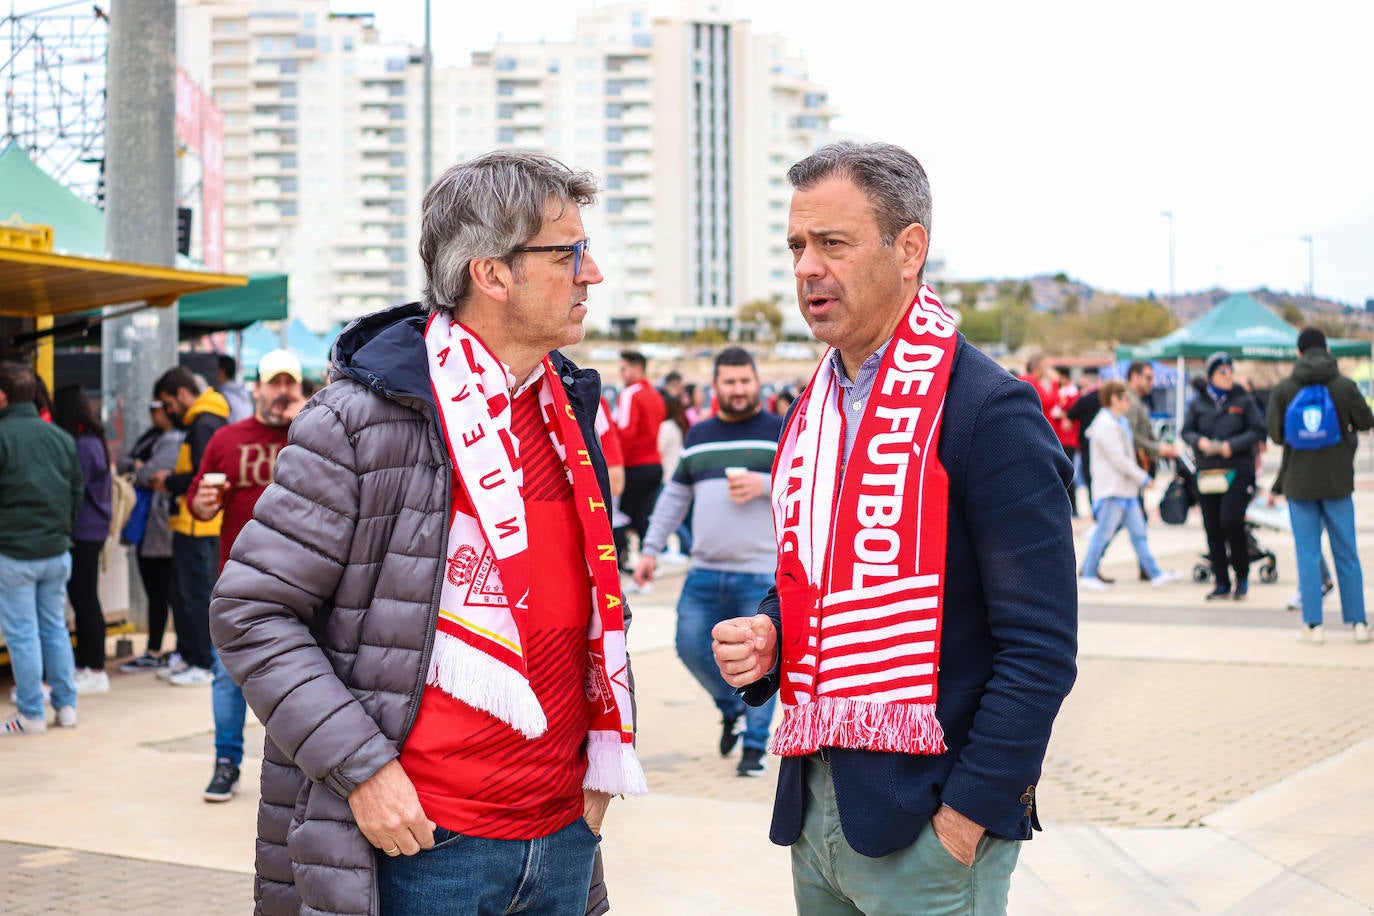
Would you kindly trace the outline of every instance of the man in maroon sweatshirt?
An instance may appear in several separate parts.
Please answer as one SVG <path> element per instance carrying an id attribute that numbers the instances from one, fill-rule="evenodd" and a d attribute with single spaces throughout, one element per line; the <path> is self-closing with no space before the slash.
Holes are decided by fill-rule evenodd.
<path id="1" fill-rule="evenodd" d="M 278 452 L 287 445 L 289 425 L 303 405 L 301 363 L 286 350 L 272 350 L 259 360 L 254 416 L 218 429 L 209 441 L 190 489 L 190 512 L 205 522 L 222 510 L 219 569 L 227 562 L 235 539 L 252 517 L 255 505 L 273 478 L 273 470 Z M 207 802 L 230 801 L 237 787 L 243 752 L 246 705 L 242 692 L 215 657 L 212 705 L 215 728 L 216 761 L 213 776 L 203 795 Z M 223 485 L 215 485 L 215 479 L 213 473 L 223 478 Z"/>

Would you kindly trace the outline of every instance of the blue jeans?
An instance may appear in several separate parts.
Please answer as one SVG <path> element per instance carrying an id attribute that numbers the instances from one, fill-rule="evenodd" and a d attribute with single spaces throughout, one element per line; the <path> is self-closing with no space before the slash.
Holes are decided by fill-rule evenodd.
<path id="1" fill-rule="evenodd" d="M 774 574 L 728 572 L 691 568 L 686 576 L 677 607 L 676 651 L 683 663 L 712 698 L 724 718 L 744 716 L 746 725 L 742 742 L 746 748 L 766 749 L 776 701 L 776 694 L 760 707 L 749 707 L 722 678 L 711 648 L 711 630 L 717 622 L 736 617 L 751 617 L 758 613 L 758 605 L 774 582 Z"/>
<path id="2" fill-rule="evenodd" d="M 247 705 L 240 688 L 232 679 L 216 654 L 213 666 L 214 680 L 212 686 L 212 710 L 214 721 L 216 758 L 228 758 L 236 767 L 242 762 L 244 743 L 244 727 L 247 711 Z"/>
<path id="3" fill-rule="evenodd" d="M 219 537 L 195 537 L 173 532 L 173 558 L 177 589 L 181 600 L 179 605 L 172 606 L 177 638 L 177 650 L 185 662 L 196 667 L 212 670 L 215 658 L 209 628 L 209 605 L 218 570 L 219 556 Z"/>
<path id="4" fill-rule="evenodd" d="M 1356 549 L 1353 501 L 1351 496 L 1338 499 L 1316 500 L 1287 500 L 1295 544 L 1303 620 L 1309 626 L 1322 624 L 1321 534 L 1324 526 L 1330 543 L 1340 597 L 1342 619 L 1345 624 L 1366 623 L 1361 563 Z"/>
<path id="5" fill-rule="evenodd" d="M 11 659 L 11 667 L 17 690 L 17 703 L 20 715 L 31 720 L 45 720 L 42 686 L 45 671 L 50 688 L 53 708 L 76 706 L 75 663 L 65 618 L 66 586 L 71 573 L 71 554 L 65 552 L 53 557 L 34 560 L 15 559 L 0 553 L 0 624 Z"/>
<path id="6" fill-rule="evenodd" d="M 416 855 L 391 857 L 376 852 L 382 916 L 497 916 L 501 914 L 525 914 L 543 916 L 583 916 L 586 910 L 595 854 L 599 841 L 580 816 L 566 827 L 546 837 L 529 840 L 500 840 L 463 835 L 440 827 L 435 829 L 435 846 Z"/>
<path id="7" fill-rule="evenodd" d="M 1141 567 L 1152 580 L 1161 573 L 1148 545 L 1145 519 L 1138 498 L 1107 497 L 1099 501 L 1096 513 L 1096 526 L 1088 546 L 1082 568 L 1082 576 L 1086 578 L 1096 578 L 1101 558 L 1122 525 L 1126 527 Z"/>

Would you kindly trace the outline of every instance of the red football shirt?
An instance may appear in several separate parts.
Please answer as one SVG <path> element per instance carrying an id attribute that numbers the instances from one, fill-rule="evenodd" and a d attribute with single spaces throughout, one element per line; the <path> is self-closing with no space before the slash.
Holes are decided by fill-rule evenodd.
<path id="1" fill-rule="evenodd" d="M 500 720 L 429 686 L 424 691 L 415 725 L 402 748 L 401 764 L 414 784 L 426 814 L 439 825 L 462 834 L 500 839 L 529 839 L 546 836 L 571 824 L 583 811 L 582 784 L 587 766 L 585 744 L 591 717 L 584 690 L 591 586 L 571 485 L 540 418 L 536 384 L 513 402 L 512 432 L 518 443 L 524 474 L 524 498 L 535 574 L 531 576 L 529 621 L 524 647 L 530 683 L 549 721 L 545 735 L 531 741 Z M 468 507 L 468 500 L 455 479 L 454 505 Z"/>
<path id="2" fill-rule="evenodd" d="M 273 471 L 277 455 L 288 443 L 289 426 L 269 426 L 253 417 L 218 429 L 209 441 L 192 484 L 192 491 L 206 472 L 226 473 L 228 484 L 223 505 L 223 517 L 220 536 L 220 569 L 226 564 L 234 541 L 251 518 L 257 501 L 273 479 Z"/>

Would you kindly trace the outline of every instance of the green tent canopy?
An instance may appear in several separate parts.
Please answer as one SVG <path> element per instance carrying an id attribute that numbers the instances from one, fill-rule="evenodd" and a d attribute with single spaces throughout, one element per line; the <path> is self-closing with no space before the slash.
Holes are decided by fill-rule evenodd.
<path id="1" fill-rule="evenodd" d="M 1118 360 L 1203 359 L 1216 351 L 1227 351 L 1233 358 L 1272 361 L 1297 360 L 1296 342 L 1299 332 L 1248 294 L 1235 294 L 1223 300 L 1196 321 L 1153 341 L 1137 345 L 1123 345 L 1115 348 Z M 1372 343 L 1366 340 L 1333 340 L 1327 341 L 1331 353 L 1338 357 L 1369 357 Z"/>
<path id="2" fill-rule="evenodd" d="M 288 276 L 282 273 L 252 274 L 246 286 L 182 296 L 178 305 L 179 336 L 184 339 L 227 329 L 242 329 L 259 321 L 287 319 L 288 313 Z"/>
<path id="3" fill-rule="evenodd" d="M 22 223 L 51 226 L 53 233 L 53 245 L 56 252 L 95 258 L 106 258 L 105 245 L 104 213 L 75 194 L 33 162 L 17 143 L 11 142 L 0 151 L 0 223 L 17 216 Z"/>
<path id="4" fill-rule="evenodd" d="M 51 226 L 56 251 L 93 258 L 105 258 L 105 215 L 100 209 L 79 197 L 33 162 L 20 146 L 12 142 L 0 150 L 0 223 L 17 216 L 21 223 Z M 247 285 L 182 296 L 179 300 L 179 336 L 184 339 L 228 329 L 240 329 L 261 320 L 285 320 L 288 316 L 288 277 L 284 274 L 252 274 Z M 179 268 L 201 272 L 203 266 L 177 256 Z M 71 334 L 89 326 L 93 318 L 73 324 Z"/>

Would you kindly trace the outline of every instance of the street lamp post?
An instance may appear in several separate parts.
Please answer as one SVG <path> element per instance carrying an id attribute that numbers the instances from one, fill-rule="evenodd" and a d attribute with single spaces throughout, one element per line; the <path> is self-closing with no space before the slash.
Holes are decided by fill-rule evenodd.
<path id="1" fill-rule="evenodd" d="M 1161 215 L 1168 219 L 1169 223 L 1169 302 L 1171 313 L 1174 307 L 1175 285 L 1174 228 L 1174 215 L 1171 210 L 1161 211 Z"/>
<path id="2" fill-rule="evenodd" d="M 1309 279 L 1307 292 L 1310 310 L 1315 307 L 1314 286 L 1314 241 L 1312 236 L 1309 234 L 1301 236 L 1301 240 L 1307 245 L 1309 257 Z"/>

